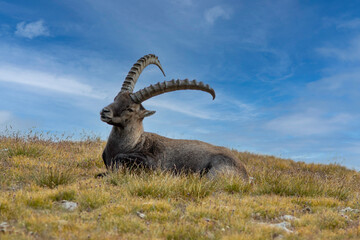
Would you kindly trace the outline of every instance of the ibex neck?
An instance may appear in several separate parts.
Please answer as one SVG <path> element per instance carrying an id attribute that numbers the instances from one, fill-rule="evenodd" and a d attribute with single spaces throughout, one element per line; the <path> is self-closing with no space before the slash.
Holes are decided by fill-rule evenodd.
<path id="1" fill-rule="evenodd" d="M 143 128 L 142 124 L 135 127 L 127 127 L 124 129 L 122 129 L 118 127 L 113 127 L 108 141 L 112 142 L 111 146 L 113 144 L 117 145 L 115 148 L 123 150 L 120 152 L 131 152 L 136 151 L 136 147 L 142 140 Z"/>

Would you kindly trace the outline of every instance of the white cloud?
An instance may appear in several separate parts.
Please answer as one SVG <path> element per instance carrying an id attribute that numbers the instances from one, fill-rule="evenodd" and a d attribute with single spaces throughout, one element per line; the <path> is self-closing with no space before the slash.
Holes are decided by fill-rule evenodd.
<path id="1" fill-rule="evenodd" d="M 331 76 L 323 78 L 319 80 L 308 84 L 309 89 L 314 90 L 317 92 L 323 92 L 326 94 L 330 94 L 338 96 L 340 95 L 349 96 L 360 96 L 360 74 L 359 70 L 354 72 L 346 72 L 335 74 Z"/>
<path id="2" fill-rule="evenodd" d="M 292 61 L 287 53 L 280 50 L 275 49 L 271 48 L 260 48 L 258 47 L 250 49 L 255 52 L 256 51 L 268 57 L 262 59 L 264 66 L 260 69 L 256 75 L 256 77 L 263 81 L 267 82 L 271 81 L 273 82 L 278 81 L 282 81 L 289 78 L 293 76 Z"/>
<path id="3" fill-rule="evenodd" d="M 15 35 L 31 39 L 35 37 L 44 36 L 49 36 L 49 32 L 46 26 L 44 26 L 44 24 L 43 20 L 38 20 L 40 21 L 30 22 L 31 23 L 22 22 L 18 23 L 16 27 Z"/>
<path id="4" fill-rule="evenodd" d="M 221 121 L 242 121 L 252 119 L 258 115 L 255 112 L 255 108 L 251 105 L 232 98 L 229 96 L 223 97 L 218 94 L 218 100 L 214 101 L 209 100 L 208 95 L 203 99 L 198 97 L 194 98 L 187 98 L 183 96 L 179 95 L 170 97 L 156 98 L 150 99 L 145 103 L 153 108 L 162 108 L 189 116 L 201 119 Z M 175 100 L 176 99 L 181 99 L 181 101 Z M 197 99 L 196 103 L 193 99 Z"/>
<path id="5" fill-rule="evenodd" d="M 82 83 L 77 79 L 73 77 L 61 76 L 54 74 L 35 70 L 25 69 L 14 66 L 4 65 L 6 66 L 0 66 L 0 81 L 21 84 L 29 86 L 58 92 L 63 93 L 100 99 L 104 97 L 94 91 L 93 87 L 89 85 Z"/>
<path id="6" fill-rule="evenodd" d="M 346 44 L 347 48 L 331 47 L 326 47 L 318 48 L 317 50 L 318 52 L 326 57 L 334 57 L 344 61 L 356 61 L 360 60 L 360 35 L 359 35 L 354 38 L 348 43 Z"/>
<path id="7" fill-rule="evenodd" d="M 231 14 L 231 11 L 228 9 L 224 9 L 224 8 L 220 6 L 216 6 L 206 10 L 204 15 L 206 22 L 210 23 L 208 24 L 213 24 L 217 19 L 221 18 L 225 19 L 229 19 Z"/>
<path id="8" fill-rule="evenodd" d="M 156 108 L 156 107 L 163 108 L 169 110 L 187 115 L 193 117 L 204 119 L 213 119 L 214 117 L 210 112 L 202 110 L 200 110 L 201 108 L 200 106 L 196 107 L 185 102 L 180 103 L 175 101 L 171 101 L 165 100 L 167 101 L 161 100 L 151 99 L 146 102 L 148 106 L 149 105 Z"/>
<path id="9" fill-rule="evenodd" d="M 322 91 L 326 93 L 330 93 L 337 96 L 341 95 L 348 96 L 360 96 L 360 73 L 359 69 L 360 57 L 360 35 L 356 35 L 356 36 L 348 40 L 343 46 L 337 47 L 326 47 L 318 48 L 317 51 L 321 54 L 326 57 L 333 57 L 335 61 L 334 66 L 329 67 L 325 70 L 328 72 L 327 77 L 324 77 L 314 82 L 309 84 L 308 87 L 312 90 Z"/>
<path id="10" fill-rule="evenodd" d="M 337 24 L 337 28 L 343 28 L 352 29 L 356 29 L 360 27 L 360 18 L 356 18 L 348 21 L 343 21 Z"/>
<path id="11" fill-rule="evenodd" d="M 331 117 L 321 116 L 320 114 L 310 110 L 310 111 L 304 113 L 292 114 L 280 117 L 272 120 L 265 125 L 269 129 L 277 131 L 283 134 L 295 136 L 307 136 L 316 135 L 327 134 L 331 133 L 335 131 L 341 130 L 354 118 L 350 115 L 345 113 L 341 113 L 337 115 Z"/>

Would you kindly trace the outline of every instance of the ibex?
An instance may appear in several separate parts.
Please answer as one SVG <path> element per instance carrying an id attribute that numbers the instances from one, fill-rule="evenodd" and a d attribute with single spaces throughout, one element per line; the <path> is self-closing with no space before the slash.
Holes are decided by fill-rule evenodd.
<path id="1" fill-rule="evenodd" d="M 195 172 L 214 178 L 219 172 L 229 172 L 237 174 L 244 178 L 244 180 L 248 180 L 248 175 L 246 170 L 242 163 L 233 155 L 231 151 L 223 147 L 215 146 L 204 142 L 193 140 L 180 140 L 167 138 L 153 133 L 144 132 L 143 127 L 143 119 L 154 114 L 155 111 L 146 110 L 141 103 L 157 95 L 173 91 L 189 89 L 204 91 L 210 93 L 215 99 L 215 91 L 207 84 L 193 80 L 175 80 L 160 82 L 133 93 L 134 87 L 142 71 L 150 64 L 156 64 L 165 76 L 165 74 L 157 56 L 150 54 L 139 59 L 133 66 L 127 75 L 120 91 L 115 98 L 113 103 L 102 109 L 100 113 L 102 121 L 113 126 L 102 156 L 107 169 L 112 170 L 116 169 L 120 166 L 131 164 L 140 165 L 146 168 L 153 169 L 169 170 L 175 172 Z"/>

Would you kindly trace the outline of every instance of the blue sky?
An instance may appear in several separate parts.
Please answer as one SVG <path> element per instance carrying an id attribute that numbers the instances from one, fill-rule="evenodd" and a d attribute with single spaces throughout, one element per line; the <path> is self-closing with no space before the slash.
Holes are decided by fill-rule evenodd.
<path id="1" fill-rule="evenodd" d="M 34 127 L 39 131 L 48 131 L 57 133 L 76 134 L 86 131 L 106 139 L 111 128 L 99 120 L 99 111 L 113 100 L 132 64 L 143 55 L 153 53 L 158 56 L 167 75 L 165 79 L 156 67 L 150 66 L 143 72 L 135 89 L 139 89 L 157 81 L 186 78 L 199 80 L 209 84 L 215 89 L 217 96 L 213 102 L 210 95 L 199 91 L 182 91 L 164 94 L 149 100 L 143 104 L 148 110 L 157 110 L 156 114 L 144 121 L 145 130 L 169 137 L 197 139 L 243 151 L 274 155 L 299 161 L 325 163 L 335 162 L 360 170 L 360 4 L 355 1 L 294 1 L 290 0 L 256 1 L 185 0 L 121 1 L 110 0 L 8 1 L 0 0 L 0 130 L 10 125 L 15 129 L 24 130 Z"/>

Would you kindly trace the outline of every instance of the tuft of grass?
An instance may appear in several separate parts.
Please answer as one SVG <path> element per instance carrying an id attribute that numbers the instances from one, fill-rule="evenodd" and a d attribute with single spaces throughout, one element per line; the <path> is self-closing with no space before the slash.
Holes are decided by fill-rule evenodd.
<path id="1" fill-rule="evenodd" d="M 253 186 L 251 183 L 247 182 L 244 181 L 241 177 L 232 175 L 228 176 L 225 175 L 216 180 L 220 182 L 217 184 L 220 184 L 221 188 L 222 189 L 226 192 L 231 194 L 238 193 L 246 194 L 250 192 L 252 190 Z"/>
<path id="2" fill-rule="evenodd" d="M 54 167 L 48 166 L 50 167 L 44 167 L 39 169 L 34 176 L 34 177 L 36 184 L 42 187 L 47 187 L 51 189 L 58 187 L 60 185 L 65 185 L 74 182 L 75 178 L 75 176 L 70 168 L 64 169 L 58 169 Z"/>
<path id="3" fill-rule="evenodd" d="M 81 210 L 92 211 L 90 210 L 96 209 L 110 202 L 110 194 L 107 192 L 101 192 L 101 190 L 91 189 L 88 190 L 82 191 L 78 197 L 75 199 L 78 201 Z"/>
<path id="4" fill-rule="evenodd" d="M 55 193 L 50 196 L 50 199 L 54 201 L 68 200 L 69 201 L 74 200 L 76 197 L 76 191 L 73 189 L 62 189 L 64 190 L 59 190 Z"/>
<path id="5" fill-rule="evenodd" d="M 10 157 L 19 156 L 23 156 L 27 157 L 36 158 L 42 155 L 43 151 L 43 149 L 37 146 L 33 146 L 28 144 L 22 144 L 17 146 L 9 148 L 8 151 L 8 156 Z"/>
<path id="6" fill-rule="evenodd" d="M 306 196 L 310 197 L 323 196 L 330 196 L 342 200 L 346 200 L 351 194 L 351 190 L 346 187 L 345 181 L 339 181 L 335 178 L 329 178 L 309 172 L 301 171 L 283 171 L 267 169 L 257 173 L 256 181 L 257 186 L 255 192 L 257 194 L 275 194 L 283 196 Z"/>
<path id="7" fill-rule="evenodd" d="M 295 226 L 301 227 L 308 226 L 316 226 L 321 230 L 329 230 L 342 229 L 346 229 L 352 221 L 348 219 L 335 212 L 331 211 L 327 209 L 324 209 L 312 215 L 306 215 L 300 219 L 301 220 L 295 222 Z"/>
<path id="8" fill-rule="evenodd" d="M 316 222 L 315 220 L 315 224 L 321 229 L 327 229 L 331 230 L 338 229 L 342 229 L 346 228 L 349 223 L 349 221 L 345 218 L 340 215 L 333 212 L 331 211 L 325 210 L 323 211 L 318 213 L 318 217 Z"/>
<path id="9" fill-rule="evenodd" d="M 138 174 L 125 171 L 120 171 L 108 177 L 108 182 L 116 186 L 123 186 L 128 190 L 131 195 L 146 198 L 146 197 L 159 198 L 174 198 L 198 200 L 208 196 L 216 190 L 216 182 L 205 178 L 200 178 L 199 174 L 192 174 L 186 175 L 182 174 L 178 175 L 174 175 L 168 172 L 159 171 L 151 172 L 143 172 Z"/>
<path id="10" fill-rule="evenodd" d="M 52 207 L 52 202 L 47 198 L 43 196 L 38 196 L 34 197 L 30 197 L 30 198 L 26 200 L 26 205 L 32 208 L 39 209 L 48 209 Z"/>
<path id="11" fill-rule="evenodd" d="M 102 167 L 103 163 L 102 159 L 98 158 L 99 159 L 87 158 L 83 158 L 81 162 L 77 163 L 77 165 L 76 167 L 84 169 L 90 169 L 96 167 Z"/>

